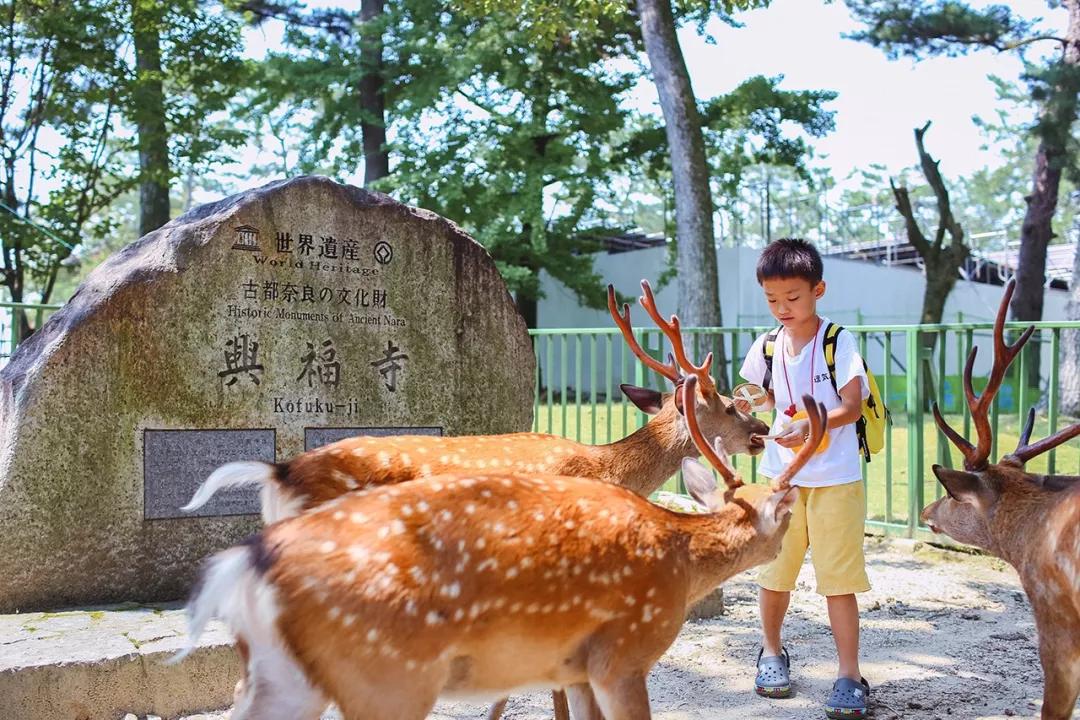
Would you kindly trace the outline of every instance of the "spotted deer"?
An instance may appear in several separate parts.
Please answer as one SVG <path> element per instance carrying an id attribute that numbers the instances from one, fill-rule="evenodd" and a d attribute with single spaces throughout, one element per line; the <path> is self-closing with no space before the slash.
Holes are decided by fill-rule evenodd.
<path id="1" fill-rule="evenodd" d="M 628 489 L 590 479 L 531 473 L 460 474 L 429 477 L 343 496 L 296 517 L 271 525 L 248 541 L 211 557 L 189 606 L 189 633 L 193 643 L 212 617 L 222 618 L 236 636 L 246 663 L 247 678 L 238 688 L 233 720 L 315 720 L 329 702 L 335 702 L 346 720 L 423 720 L 439 697 L 501 697 L 528 687 L 566 687 L 577 720 L 646 720 L 651 717 L 645 681 L 647 673 L 676 637 L 691 605 L 733 574 L 776 557 L 795 498 L 789 481 L 815 450 L 824 433 L 825 410 L 806 398 L 812 437 L 772 487 L 745 486 L 730 468 L 721 441 L 710 447 L 697 420 L 696 376 L 689 376 L 682 389 L 693 440 L 725 480 L 726 490 L 718 490 L 712 474 L 690 458 L 683 462 L 688 488 L 709 512 L 684 515 L 652 504 Z"/>
<path id="2" fill-rule="evenodd" d="M 969 354 L 963 377 L 965 394 L 978 437 L 974 445 L 949 426 L 936 405 L 933 409 L 937 425 L 962 453 L 964 470 L 953 470 L 934 464 L 933 471 L 948 494 L 923 509 L 922 520 L 935 532 L 943 533 L 960 542 L 978 546 L 1015 566 L 1035 615 L 1044 680 L 1044 692 L 1041 716 L 1044 720 L 1062 720 L 1072 717 L 1080 689 L 1080 477 L 1026 473 L 1024 463 L 1080 434 L 1080 422 L 1038 442 L 1030 443 L 1035 414 L 1030 410 L 1016 450 L 993 464 L 988 461 L 993 441 L 988 412 L 1009 366 L 1035 329 L 1029 327 L 1013 345 L 1006 344 L 1003 331 L 1006 313 L 1014 287 L 1010 280 L 998 311 L 994 329 L 994 360 L 987 386 L 979 397 L 973 391 L 972 376 L 976 347 Z"/>
<path id="3" fill-rule="evenodd" d="M 488 436 L 439 437 L 426 436 L 352 437 L 299 455 L 284 463 L 242 462 L 223 465 L 203 483 L 183 510 L 191 511 L 204 505 L 220 488 L 254 484 L 261 485 L 262 516 L 268 524 L 334 499 L 346 492 L 375 485 L 386 485 L 444 473 L 529 472 L 589 477 L 620 485 L 647 497 L 676 472 L 682 459 L 697 456 L 677 405 L 677 395 L 622 384 L 623 392 L 643 411 L 653 415 L 649 422 L 626 438 L 606 445 L 587 445 L 553 435 L 528 433 Z M 671 343 L 674 355 L 665 365 L 642 350 L 633 333 L 628 304 L 618 313 L 613 287 L 608 288 L 608 309 L 631 350 L 642 362 L 678 387 L 685 373 L 697 378 L 703 431 L 708 438 L 721 438 L 728 453 L 759 454 L 764 446 L 760 437 L 770 432 L 767 424 L 737 409 L 732 399 L 720 395 L 710 374 L 712 354 L 698 367 L 687 358 L 677 316 L 665 321 L 657 309 L 648 281 L 642 281 L 643 296 L 638 300 Z"/>

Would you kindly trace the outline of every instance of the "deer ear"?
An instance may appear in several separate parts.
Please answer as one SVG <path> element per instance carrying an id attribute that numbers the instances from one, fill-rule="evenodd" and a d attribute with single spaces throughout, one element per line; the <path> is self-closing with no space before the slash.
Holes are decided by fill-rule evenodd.
<path id="1" fill-rule="evenodd" d="M 694 498 L 712 511 L 717 505 L 715 491 L 718 489 L 714 474 L 694 458 L 684 458 L 682 465 L 683 479 L 687 489 Z"/>
<path id="2" fill-rule="evenodd" d="M 640 410 L 645 413 L 651 415 L 659 414 L 663 404 L 663 395 L 658 391 L 627 384 L 621 384 L 620 389 L 625 396 Z"/>
<path id="3" fill-rule="evenodd" d="M 932 469 L 939 482 L 943 485 L 949 496 L 956 501 L 975 504 L 982 493 L 984 489 L 977 475 L 968 472 L 951 469 L 935 464 Z"/>
<path id="4" fill-rule="evenodd" d="M 773 522 L 780 523 L 785 517 L 793 512 L 794 506 L 799 494 L 798 486 L 791 486 L 785 490 L 778 491 L 771 494 L 766 501 L 762 513 L 765 517 L 770 518 Z"/>

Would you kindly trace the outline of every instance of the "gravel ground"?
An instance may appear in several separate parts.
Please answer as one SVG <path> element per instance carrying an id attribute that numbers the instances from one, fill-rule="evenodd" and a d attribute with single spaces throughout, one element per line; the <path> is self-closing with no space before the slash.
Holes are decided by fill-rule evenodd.
<path id="1" fill-rule="evenodd" d="M 867 538 L 867 558 L 873 591 L 859 597 L 863 612 L 863 672 L 872 686 L 871 713 L 877 719 L 985 719 L 1038 717 L 1042 683 L 1037 654 L 1033 616 L 1013 568 L 998 560 L 909 542 Z M 794 594 L 785 631 L 785 641 L 792 656 L 795 697 L 785 700 L 767 701 L 753 694 L 753 667 L 759 643 L 753 573 L 741 574 L 725 586 L 727 613 L 720 618 L 689 623 L 648 678 L 654 716 L 660 720 L 732 720 L 748 718 L 824 719 L 821 705 L 835 676 L 835 658 L 824 600 L 813 592 L 812 568 L 806 564 Z M 544 720 L 551 717 L 549 695 L 537 694 L 513 698 L 504 717 L 510 720 Z M 483 707 L 474 704 L 440 703 L 430 717 L 436 720 L 477 720 L 485 717 Z M 187 720 L 224 720 L 228 712 L 192 716 Z M 331 710 L 325 718 L 338 718 Z"/>

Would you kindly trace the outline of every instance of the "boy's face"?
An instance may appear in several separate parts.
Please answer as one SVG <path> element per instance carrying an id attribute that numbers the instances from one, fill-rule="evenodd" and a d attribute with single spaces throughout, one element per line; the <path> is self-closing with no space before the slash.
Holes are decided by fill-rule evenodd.
<path id="1" fill-rule="evenodd" d="M 826 292 L 824 280 L 814 284 L 804 278 L 774 278 L 763 280 L 762 285 L 770 312 L 784 327 L 796 327 L 816 316 L 816 301 Z"/>

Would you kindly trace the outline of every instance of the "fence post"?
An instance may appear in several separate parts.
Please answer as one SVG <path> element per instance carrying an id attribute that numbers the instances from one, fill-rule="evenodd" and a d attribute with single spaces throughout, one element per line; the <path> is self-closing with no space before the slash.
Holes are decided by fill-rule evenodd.
<path id="1" fill-rule="evenodd" d="M 924 459 L 924 443 L 922 418 L 923 398 L 923 373 L 919 332 L 916 327 L 906 331 L 907 366 L 908 370 L 907 385 L 908 463 L 907 473 L 908 477 L 908 537 L 914 537 L 922 504 L 923 494 L 922 487 Z"/>

